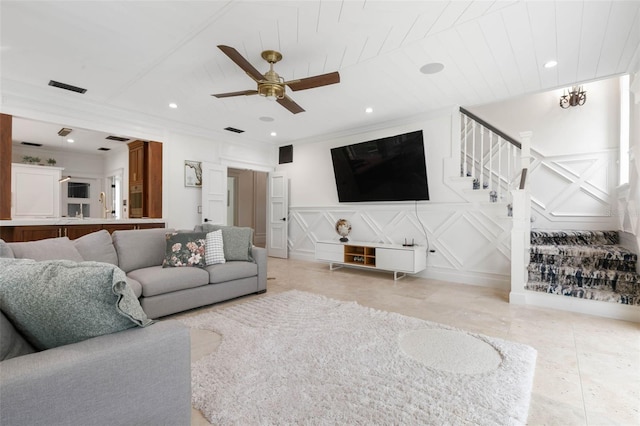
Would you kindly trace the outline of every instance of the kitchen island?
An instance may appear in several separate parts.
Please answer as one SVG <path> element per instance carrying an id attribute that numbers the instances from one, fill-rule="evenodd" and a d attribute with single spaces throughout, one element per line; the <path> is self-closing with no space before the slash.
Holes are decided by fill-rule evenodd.
<path id="1" fill-rule="evenodd" d="M 7 242 L 20 242 L 40 240 L 45 238 L 66 237 L 70 239 L 75 239 L 87 234 L 104 229 L 111 233 L 117 230 L 146 229 L 153 228 L 163 228 L 166 224 L 164 219 L 154 219 L 150 218 L 130 219 L 72 218 L 65 217 L 44 219 L 36 218 L 32 219 L 0 220 L 0 238 Z"/>

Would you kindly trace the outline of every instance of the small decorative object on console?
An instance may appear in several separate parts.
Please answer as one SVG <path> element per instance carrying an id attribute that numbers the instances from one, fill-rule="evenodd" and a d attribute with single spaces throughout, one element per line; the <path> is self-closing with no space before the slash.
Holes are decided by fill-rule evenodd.
<path id="1" fill-rule="evenodd" d="M 336 232 L 341 236 L 340 241 L 343 242 L 347 242 L 349 241 L 348 236 L 352 228 L 350 223 L 348 220 L 344 219 L 339 219 L 336 223 Z"/>

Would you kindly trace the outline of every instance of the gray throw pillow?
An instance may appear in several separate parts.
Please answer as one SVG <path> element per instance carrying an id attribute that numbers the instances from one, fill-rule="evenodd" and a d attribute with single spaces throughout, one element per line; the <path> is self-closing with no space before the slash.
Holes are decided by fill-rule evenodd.
<path id="1" fill-rule="evenodd" d="M 42 350 L 77 342 L 97 336 L 116 332 L 137 326 L 146 326 L 153 323 L 143 311 L 133 291 L 127 283 L 125 273 L 116 266 L 99 262 L 76 262 L 65 260 L 53 260 L 38 262 L 22 259 L 0 259 L 0 309 L 29 343 L 38 350 Z"/>
<path id="2" fill-rule="evenodd" d="M 226 261 L 254 261 L 252 256 L 253 234 L 253 229 L 248 227 L 243 227 L 216 225 L 206 223 L 201 226 L 205 232 L 209 232 L 218 230 L 222 230 L 224 256 Z"/>
<path id="3" fill-rule="evenodd" d="M 85 261 L 93 261 L 109 263 L 114 265 L 118 265 L 118 257 L 112 242 L 111 236 L 107 230 L 101 230 L 83 236 L 72 241 L 74 245 Z"/>

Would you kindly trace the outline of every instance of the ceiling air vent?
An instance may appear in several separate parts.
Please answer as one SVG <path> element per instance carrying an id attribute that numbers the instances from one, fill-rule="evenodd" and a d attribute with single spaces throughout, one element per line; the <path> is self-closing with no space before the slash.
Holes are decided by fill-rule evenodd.
<path id="1" fill-rule="evenodd" d="M 43 145 L 39 143 L 28 142 L 24 141 L 20 143 L 22 144 L 21 145 L 36 147 L 40 147 Z"/>
<path id="2" fill-rule="evenodd" d="M 231 127 L 227 127 L 223 129 L 232 132 L 238 133 L 242 133 L 245 131 L 235 128 Z"/>
<path id="3" fill-rule="evenodd" d="M 63 137 L 66 136 L 72 132 L 72 129 L 68 128 L 62 128 L 58 131 L 58 135 Z"/>
<path id="4" fill-rule="evenodd" d="M 98 148 L 99 151 L 108 151 L 112 148 L 103 147 Z"/>
<path id="5" fill-rule="evenodd" d="M 83 88 L 82 88 L 64 83 L 59 82 L 52 80 L 51 79 L 47 85 L 51 86 L 83 94 L 88 90 Z"/>
<path id="6" fill-rule="evenodd" d="M 108 136 L 104 139 L 116 141 L 123 142 L 130 140 L 131 139 L 117 136 L 114 136 L 110 135 L 112 136 Z"/>

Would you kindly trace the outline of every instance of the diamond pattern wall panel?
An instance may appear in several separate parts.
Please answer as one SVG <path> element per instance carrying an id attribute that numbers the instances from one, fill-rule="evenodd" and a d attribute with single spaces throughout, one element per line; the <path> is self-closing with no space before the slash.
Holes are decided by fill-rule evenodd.
<path id="1" fill-rule="evenodd" d="M 532 150 L 533 159 L 530 169 L 529 184 L 532 200 L 532 208 L 533 228 L 542 229 L 565 229 L 578 227 L 585 230 L 603 230 L 616 229 L 617 217 L 613 212 L 615 208 L 616 177 L 618 150 L 612 149 L 587 153 L 574 156 L 546 156 L 539 152 Z"/>
<path id="2" fill-rule="evenodd" d="M 510 280 L 510 240 L 511 218 L 507 216 L 506 206 L 491 204 L 460 203 L 432 204 L 427 203 L 418 205 L 417 213 L 414 205 L 364 206 L 353 208 L 330 208 L 290 207 L 289 246 L 291 257 L 312 260 L 314 256 L 315 242 L 325 240 L 335 240 L 339 238 L 335 230 L 335 222 L 341 218 L 349 220 L 353 226 L 349 241 L 402 244 L 406 239 L 420 245 L 427 245 L 436 253 L 429 253 L 427 260 L 428 268 L 420 276 L 450 277 L 451 281 L 475 284 L 480 280 L 486 284 L 489 276 L 489 285 L 502 286 Z"/>

